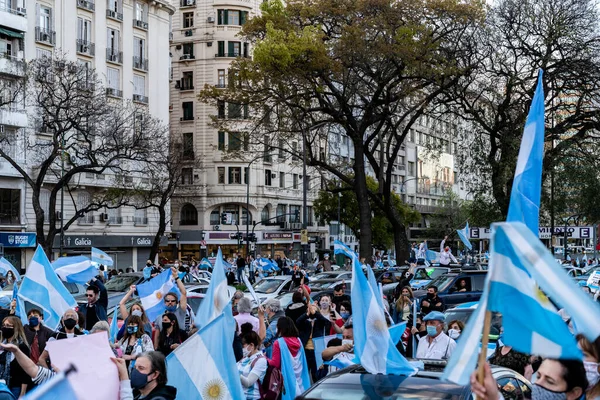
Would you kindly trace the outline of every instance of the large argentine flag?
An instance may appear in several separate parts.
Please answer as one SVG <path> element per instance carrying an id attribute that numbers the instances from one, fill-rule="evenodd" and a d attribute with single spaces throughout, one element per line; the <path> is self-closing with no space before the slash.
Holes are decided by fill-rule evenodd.
<path id="1" fill-rule="evenodd" d="M 108 267 L 112 267 L 114 263 L 112 258 L 108 254 L 97 248 L 92 247 L 91 254 L 91 258 L 93 262 L 104 265 Z"/>
<path id="2" fill-rule="evenodd" d="M 172 273 L 170 269 L 168 269 L 150 280 L 150 281 L 137 285 L 137 290 L 145 310 L 147 316 L 150 321 L 153 321 L 165 311 L 166 307 L 162 298 L 169 292 L 174 291 L 175 285 L 172 279 Z"/>
<path id="3" fill-rule="evenodd" d="M 458 230 L 457 231 L 459 237 L 467 249 L 472 250 L 472 244 L 470 243 L 469 236 L 470 236 L 469 225 L 467 221 L 465 228 Z"/>
<path id="4" fill-rule="evenodd" d="M 29 265 L 18 292 L 18 297 L 21 302 L 28 301 L 42 309 L 44 313 L 44 324 L 54 330 L 58 327 L 61 317 L 68 309 L 72 309 L 76 307 L 77 303 L 56 274 L 42 248 L 39 244 Z"/>
<path id="5" fill-rule="evenodd" d="M 524 222 L 533 233 L 538 235 L 539 219 L 539 209 L 541 194 L 542 167 L 544 144 L 544 106 L 543 73 L 540 69 L 536 89 L 525 125 L 516 168 L 513 183 L 507 218 L 507 222 L 516 221 Z"/>
<path id="6" fill-rule="evenodd" d="M 0 273 L 5 276 L 7 276 L 6 275 L 8 271 L 12 271 L 15 276 L 15 280 L 20 281 L 21 277 L 19 273 L 16 269 L 6 258 L 2 257 L 0 257 Z"/>
<path id="7" fill-rule="evenodd" d="M 167 372 L 169 384 L 177 388 L 177 399 L 183 400 L 194 399 L 243 399 L 244 396 L 231 343 L 228 336 L 224 332 L 234 331 L 234 327 L 227 324 L 228 318 L 224 313 L 214 319 L 197 333 L 188 339 L 167 357 Z"/>
<path id="8" fill-rule="evenodd" d="M 334 243 L 334 253 L 335 255 L 340 254 L 342 254 L 349 258 L 353 259 L 356 255 L 351 249 L 342 242 L 339 240 L 335 240 Z"/>
<path id="9" fill-rule="evenodd" d="M 84 256 L 75 256 L 73 257 L 61 257 L 59 258 L 51 264 L 57 274 L 63 281 L 84 284 L 99 274 L 98 269 L 94 266 L 92 264 L 89 258 Z"/>
<path id="10" fill-rule="evenodd" d="M 228 293 L 227 284 L 221 249 L 219 247 L 217 258 L 213 270 L 209 287 L 202 302 L 196 314 L 196 326 L 200 329 L 207 325 L 213 320 L 225 312 L 233 318 L 231 307 L 229 305 L 231 300 Z"/>

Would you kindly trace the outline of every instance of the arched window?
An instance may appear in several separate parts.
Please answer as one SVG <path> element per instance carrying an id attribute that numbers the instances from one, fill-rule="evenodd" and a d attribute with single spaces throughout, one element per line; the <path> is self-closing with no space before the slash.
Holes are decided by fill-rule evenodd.
<path id="1" fill-rule="evenodd" d="M 270 216 L 269 211 L 269 210 L 268 206 L 265 206 L 262 211 L 261 214 L 261 220 L 263 223 L 267 222 Z"/>
<path id="2" fill-rule="evenodd" d="M 194 205 L 189 203 L 185 203 L 181 209 L 181 218 L 180 225 L 198 225 L 198 215 L 197 210 Z"/>

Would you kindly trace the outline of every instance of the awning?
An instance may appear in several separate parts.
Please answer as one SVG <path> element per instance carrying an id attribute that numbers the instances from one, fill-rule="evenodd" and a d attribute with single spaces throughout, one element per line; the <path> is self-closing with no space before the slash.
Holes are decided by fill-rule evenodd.
<path id="1" fill-rule="evenodd" d="M 5 28 L 0 27 L 0 35 L 3 35 L 14 38 L 23 39 L 25 34 L 15 31 Z"/>

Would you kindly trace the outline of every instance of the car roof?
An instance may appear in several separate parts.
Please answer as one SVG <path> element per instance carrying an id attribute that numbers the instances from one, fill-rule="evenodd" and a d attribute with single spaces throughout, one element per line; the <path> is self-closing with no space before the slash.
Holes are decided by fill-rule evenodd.
<path id="1" fill-rule="evenodd" d="M 269 276 L 262 279 L 261 281 L 264 280 L 286 280 L 291 279 L 291 276 L 287 275 L 282 275 L 284 276 L 278 275 L 274 276 Z"/>

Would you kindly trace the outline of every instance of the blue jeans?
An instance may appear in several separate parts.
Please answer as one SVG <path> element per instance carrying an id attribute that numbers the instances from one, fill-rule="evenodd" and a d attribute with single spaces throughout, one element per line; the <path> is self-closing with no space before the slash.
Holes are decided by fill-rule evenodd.
<path id="1" fill-rule="evenodd" d="M 237 279 L 239 283 L 241 283 L 243 282 L 244 268 L 238 268 L 237 271 Z"/>

